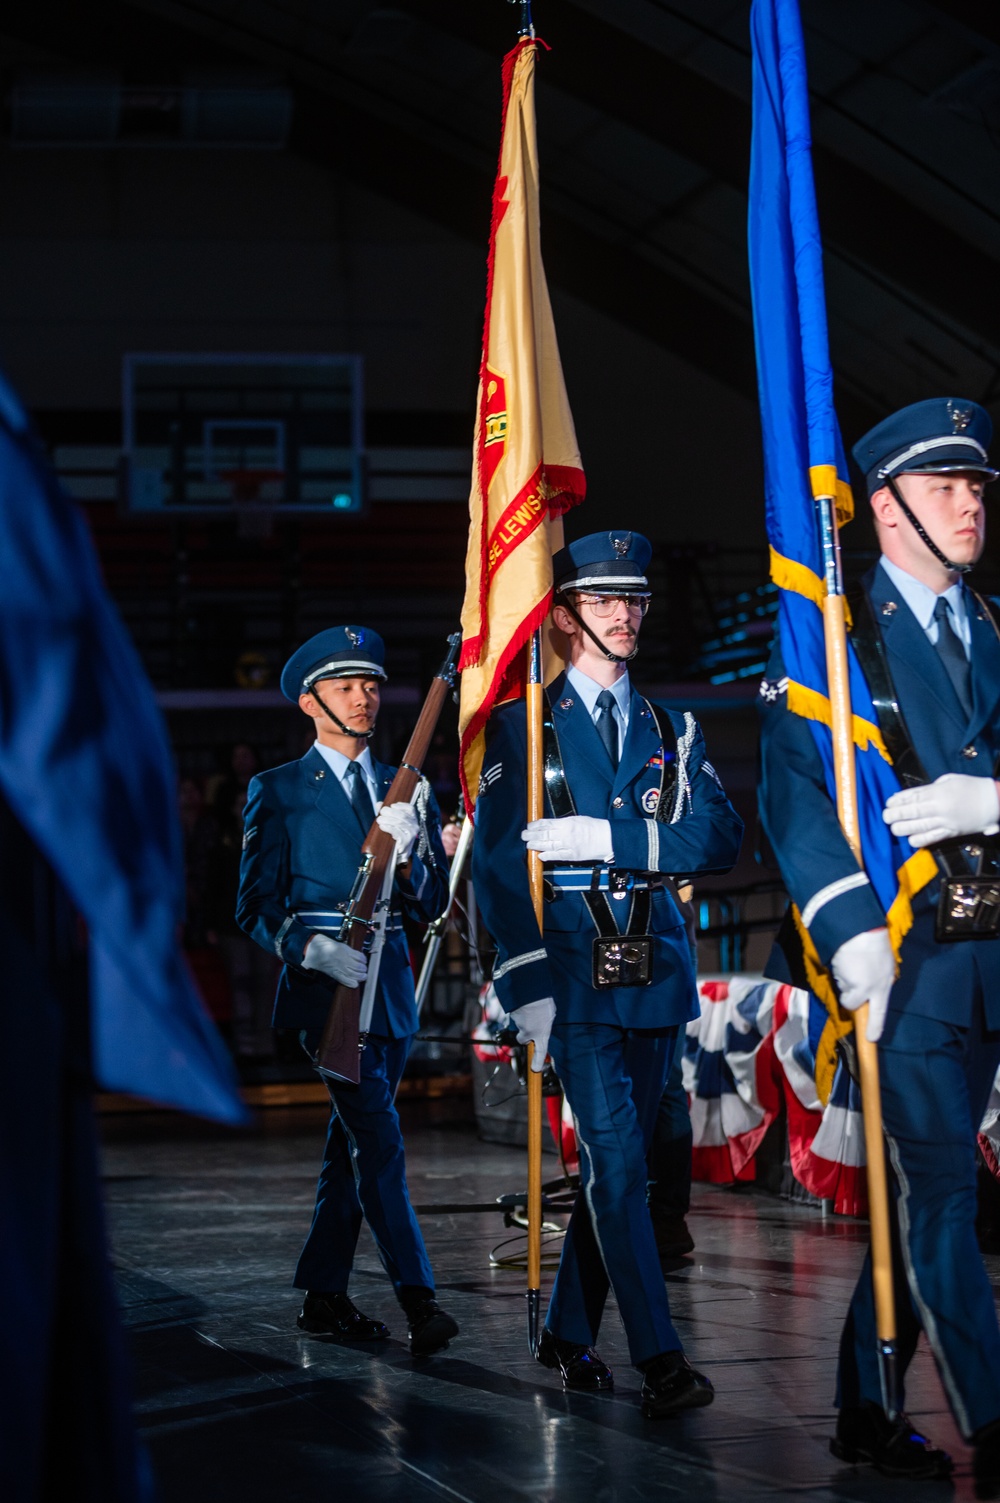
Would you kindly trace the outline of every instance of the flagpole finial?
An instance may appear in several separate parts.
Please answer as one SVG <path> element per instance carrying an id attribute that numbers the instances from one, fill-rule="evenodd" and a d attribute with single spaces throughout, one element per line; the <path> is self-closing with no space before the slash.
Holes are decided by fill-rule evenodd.
<path id="1" fill-rule="evenodd" d="M 508 0 L 508 4 L 519 4 L 521 13 L 518 34 L 520 38 L 534 38 L 536 34 L 533 23 L 531 9 L 531 0 Z"/>

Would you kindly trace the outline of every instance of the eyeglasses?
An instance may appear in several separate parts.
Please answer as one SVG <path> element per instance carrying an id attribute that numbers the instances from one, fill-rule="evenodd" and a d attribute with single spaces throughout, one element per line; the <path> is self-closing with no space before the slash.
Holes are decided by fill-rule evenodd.
<path id="1" fill-rule="evenodd" d="M 617 603 L 622 602 L 629 612 L 644 616 L 649 608 L 650 598 L 644 595 L 602 595 L 598 596 L 578 595 L 578 603 L 589 605 L 597 618 L 608 618 L 613 614 Z"/>

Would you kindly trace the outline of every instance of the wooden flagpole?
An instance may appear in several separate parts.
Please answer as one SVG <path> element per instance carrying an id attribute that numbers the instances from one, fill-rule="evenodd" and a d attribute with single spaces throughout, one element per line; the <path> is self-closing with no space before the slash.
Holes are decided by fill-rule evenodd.
<path id="1" fill-rule="evenodd" d="M 527 1298 L 529 1347 L 533 1356 L 537 1355 L 540 1332 L 541 1235 L 542 1213 L 542 1073 L 532 1069 L 535 1044 L 529 1044 L 527 1079 L 528 1104 L 527 1185 Z M 527 646 L 528 661 L 526 679 L 527 739 L 527 822 L 542 818 L 544 813 L 543 754 L 542 744 L 543 698 L 541 632 L 536 630 Z M 527 851 L 530 892 L 540 935 L 543 931 L 543 864 L 538 852 Z"/>
<path id="2" fill-rule="evenodd" d="M 861 1086 L 867 1168 L 877 1343 L 883 1407 L 891 1420 L 900 1413 L 888 1183 L 883 1132 L 877 1046 L 866 1038 L 869 1008 L 867 1002 L 853 1012 L 855 1038 Z M 859 865 L 863 869 L 855 764 L 853 720 L 849 680 L 845 605 L 838 529 L 834 497 L 817 497 L 827 593 L 824 603 L 824 627 L 838 815 L 843 832 Z"/>

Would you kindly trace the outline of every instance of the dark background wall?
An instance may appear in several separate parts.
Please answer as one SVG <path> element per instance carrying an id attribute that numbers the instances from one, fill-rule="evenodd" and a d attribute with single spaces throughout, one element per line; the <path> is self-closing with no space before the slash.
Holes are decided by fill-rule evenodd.
<path id="1" fill-rule="evenodd" d="M 0 156 L 4 276 L 0 281 L 0 360 L 25 401 L 37 411 L 102 411 L 115 424 L 121 401 L 121 356 L 128 351 L 350 352 L 364 357 L 367 406 L 373 416 L 389 414 L 382 441 L 392 442 L 392 413 L 419 415 L 455 443 L 470 443 L 483 309 L 488 204 L 463 238 L 315 163 L 286 152 L 122 150 L 19 150 L 8 145 Z M 758 426 L 754 404 L 654 341 L 557 287 L 553 298 L 565 369 L 590 487 L 580 526 L 627 521 L 662 538 L 702 540 L 725 535 L 733 544 L 763 544 Z"/>
<path id="2" fill-rule="evenodd" d="M 184 695 L 233 692 L 246 651 L 262 660 L 257 715 L 276 714 L 274 675 L 288 649 L 330 618 L 367 618 L 385 630 L 403 698 L 393 711 L 394 738 L 432 669 L 461 602 L 468 469 L 500 104 L 499 60 L 512 42 L 517 11 L 499 0 L 443 7 L 428 0 L 260 0 L 252 9 L 214 0 L 95 0 L 85 8 L 36 0 L 0 20 L 0 265 L 0 362 L 33 411 L 55 459 L 87 509 L 109 580 L 192 761 L 210 754 Z M 535 22 L 553 49 L 538 59 L 543 243 L 567 381 L 589 480 L 589 500 L 568 519 L 570 535 L 613 523 L 641 527 L 655 539 L 657 601 L 646 625 L 642 674 L 716 719 L 732 752 L 730 774 L 753 799 L 753 722 L 746 709 L 765 654 L 770 615 L 745 237 L 751 84 L 748 0 L 536 0 Z M 1000 27 L 993 9 L 962 0 L 945 8 L 922 1 L 802 0 L 838 410 L 848 443 L 891 408 L 943 390 L 974 397 L 1000 414 L 1000 345 L 995 292 L 1000 201 Z M 122 354 L 132 351 L 354 352 L 364 358 L 368 444 L 375 450 L 441 451 L 451 478 L 374 501 L 366 517 L 240 525 L 233 521 L 138 520 L 122 513 L 115 494 Z M 851 568 L 865 564 L 873 542 L 864 507 L 844 540 Z M 40 85 L 55 92 L 57 125 L 28 108 Z M 252 734 L 245 699 L 229 701 L 234 736 Z M 81 453 L 104 471 L 80 479 Z"/>

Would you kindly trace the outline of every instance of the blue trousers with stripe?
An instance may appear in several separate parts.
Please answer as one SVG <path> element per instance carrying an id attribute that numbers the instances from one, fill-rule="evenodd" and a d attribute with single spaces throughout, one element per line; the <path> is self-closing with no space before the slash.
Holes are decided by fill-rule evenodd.
<path id="1" fill-rule="evenodd" d="M 312 1223 L 298 1263 L 294 1283 L 297 1288 L 326 1293 L 346 1292 L 362 1222 L 366 1220 L 375 1240 L 379 1257 L 398 1294 L 402 1285 L 434 1289 L 434 1280 L 424 1241 L 410 1202 L 405 1175 L 404 1147 L 394 1097 L 409 1052 L 410 1038 L 390 1039 L 369 1036 L 361 1057 L 361 1083 L 356 1087 L 326 1081 L 332 1107 Z M 303 1042 L 311 1057 L 318 1046 L 319 1036 L 305 1035 Z"/>
<path id="2" fill-rule="evenodd" d="M 550 1053 L 575 1119 L 580 1150 L 581 1189 L 571 1216 L 545 1322 L 558 1338 L 584 1345 L 595 1344 L 609 1288 L 613 1288 L 626 1333 L 633 1364 L 682 1346 L 673 1326 L 646 1198 L 647 1176 L 646 1158 L 678 1031 L 676 1027 L 653 1036 L 608 1023 L 557 1024 L 550 1039 Z"/>
<path id="3" fill-rule="evenodd" d="M 890 1166 L 895 1180 L 893 1241 L 898 1353 L 904 1373 L 923 1329 L 930 1345 L 957 1424 L 966 1438 L 1000 1416 L 1000 1333 L 992 1293 L 976 1240 L 976 1137 L 1000 1060 L 1000 1034 L 986 1032 L 979 1002 L 968 1029 L 904 1010 L 890 1011 L 878 1048 L 884 1125 Z M 869 1251 L 856 1288 L 841 1339 L 837 1405 L 882 1404 L 877 1362 L 874 1299 Z"/>

